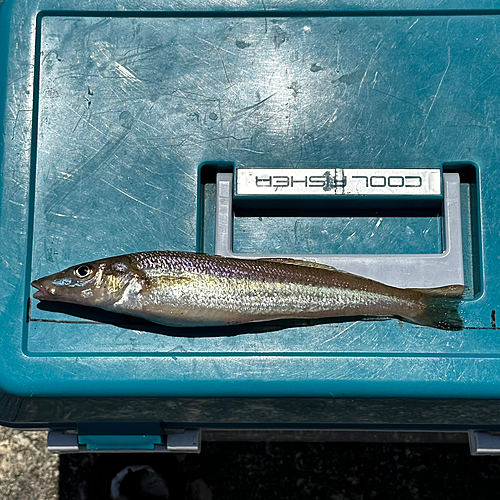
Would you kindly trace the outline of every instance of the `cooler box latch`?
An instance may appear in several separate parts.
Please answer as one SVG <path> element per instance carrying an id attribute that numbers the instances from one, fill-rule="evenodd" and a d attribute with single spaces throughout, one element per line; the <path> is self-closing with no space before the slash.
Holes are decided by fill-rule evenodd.
<path id="1" fill-rule="evenodd" d="M 88 435 L 79 435 L 78 433 L 64 430 L 49 430 L 47 443 L 49 452 L 58 453 L 101 452 L 153 452 L 176 453 L 201 453 L 201 429 L 187 429 L 177 432 L 170 432 L 160 435 L 135 434 L 127 435 L 100 434 Z"/>

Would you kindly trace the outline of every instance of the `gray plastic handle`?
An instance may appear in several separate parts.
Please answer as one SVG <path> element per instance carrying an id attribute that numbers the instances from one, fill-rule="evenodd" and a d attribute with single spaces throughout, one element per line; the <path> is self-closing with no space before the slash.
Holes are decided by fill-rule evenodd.
<path id="1" fill-rule="evenodd" d="M 218 173 L 217 180 L 215 246 L 215 254 L 229 257 L 250 259 L 267 258 L 290 258 L 316 262 L 400 288 L 434 288 L 452 285 L 464 285 L 464 272 L 461 223 L 460 182 L 459 173 L 443 173 L 444 195 L 443 205 L 444 251 L 439 254 L 288 254 L 236 254 L 232 251 L 233 229 L 233 211 L 232 207 L 233 185 L 233 173 Z"/>

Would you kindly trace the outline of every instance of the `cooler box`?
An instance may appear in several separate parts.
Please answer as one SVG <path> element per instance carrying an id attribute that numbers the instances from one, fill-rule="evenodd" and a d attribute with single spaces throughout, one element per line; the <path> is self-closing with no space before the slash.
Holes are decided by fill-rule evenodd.
<path id="1" fill-rule="evenodd" d="M 500 304 L 499 254 L 500 184 L 498 141 L 500 130 L 498 3 L 481 1 L 410 2 L 306 1 L 141 1 L 5 0 L 0 3 L 0 260 L 0 421 L 7 426 L 53 428 L 53 450 L 117 449 L 197 451 L 201 429 L 274 428 L 468 430 L 500 430 L 500 342 L 496 311 Z M 333 321 L 195 329 L 169 328 L 93 309 L 40 303 L 33 298 L 32 280 L 88 260 L 146 250 L 192 251 L 240 256 L 283 256 L 310 259 L 402 287 L 428 287 L 462 283 L 466 288 L 460 311 L 466 327 L 461 331 L 445 331 L 397 321 Z"/>

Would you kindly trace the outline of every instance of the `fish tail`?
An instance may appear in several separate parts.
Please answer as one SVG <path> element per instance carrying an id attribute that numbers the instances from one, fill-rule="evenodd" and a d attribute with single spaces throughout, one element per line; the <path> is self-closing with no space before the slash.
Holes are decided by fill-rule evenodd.
<path id="1" fill-rule="evenodd" d="M 464 329 L 463 321 L 458 311 L 458 307 L 460 303 L 460 299 L 430 294 L 428 295 L 424 294 L 424 299 L 425 307 L 416 315 L 410 321 L 424 326 L 428 326 L 440 329 L 456 331 Z"/>

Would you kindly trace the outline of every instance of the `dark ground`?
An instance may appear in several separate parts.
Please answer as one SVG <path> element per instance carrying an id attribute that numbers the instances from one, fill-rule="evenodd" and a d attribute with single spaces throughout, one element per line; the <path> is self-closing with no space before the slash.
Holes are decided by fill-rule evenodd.
<path id="1" fill-rule="evenodd" d="M 466 435 L 440 435 L 422 438 L 422 434 L 404 437 L 403 442 L 387 442 L 396 438 L 396 433 L 351 434 L 337 433 L 327 443 L 324 436 L 317 436 L 316 442 L 215 442 L 207 435 L 203 441 L 201 454 L 87 454 L 51 455 L 46 449 L 46 432 L 21 431 L 0 426 L 0 500 L 110 500 L 113 478 L 118 491 L 116 477 L 122 477 L 120 500 L 149 499 L 164 499 L 167 486 L 170 500 L 322 499 L 336 500 L 400 499 L 477 500 L 499 498 L 500 456 L 470 456 Z M 360 442 L 359 439 L 377 441 L 382 439 L 386 442 Z M 144 490 L 164 495 L 145 495 Z M 297 438 L 295 433 L 288 433 L 287 439 Z"/>
<path id="2" fill-rule="evenodd" d="M 59 490 L 60 500 L 109 499 L 111 479 L 125 467 L 148 465 L 163 479 L 169 490 L 169 498 L 173 500 L 248 499 L 330 499 L 334 500 L 363 499 L 486 499 L 499 497 L 500 457 L 471 457 L 467 444 L 334 443 L 276 442 L 243 443 L 227 442 L 203 442 L 200 455 L 150 454 L 96 454 L 62 455 L 60 459 Z M 138 469 L 122 481 L 123 499 L 166 498 L 138 494 L 142 478 L 153 473 L 151 469 Z M 157 491 L 165 491 L 162 480 L 156 477 Z"/>

